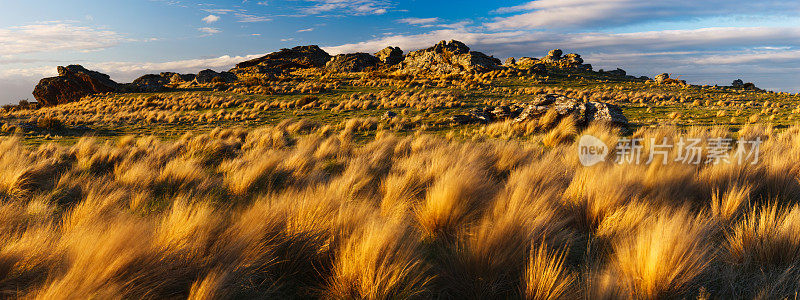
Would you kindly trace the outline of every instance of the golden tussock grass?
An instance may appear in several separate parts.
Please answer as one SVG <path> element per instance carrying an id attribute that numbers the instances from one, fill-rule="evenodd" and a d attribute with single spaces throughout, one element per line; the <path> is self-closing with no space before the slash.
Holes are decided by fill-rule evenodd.
<path id="1" fill-rule="evenodd" d="M 799 292 L 800 220 L 800 169 L 793 158 L 800 157 L 800 129 L 793 127 L 779 132 L 754 125 L 735 134 L 721 129 L 641 130 L 628 137 L 674 141 L 684 137 L 761 138 L 760 159 L 757 164 L 683 164 L 671 153 L 667 164 L 618 164 L 610 160 L 592 167 L 583 167 L 577 158 L 579 136 L 590 133 L 612 146 L 624 136 L 600 124 L 581 129 L 568 122 L 545 124 L 496 123 L 477 131 L 476 135 L 506 137 L 528 134 L 528 140 L 482 138 L 471 140 L 417 134 L 401 136 L 384 132 L 365 140 L 357 132 L 376 128 L 376 121 L 364 117 L 332 126 L 296 120 L 258 129 L 219 128 L 203 134 L 188 134 L 168 142 L 151 137 L 126 137 L 107 142 L 86 138 L 70 146 L 51 144 L 24 146 L 18 138 L 0 138 L 0 298 L 180 298 L 203 299 L 248 298 L 515 298 L 540 299 L 611 298 L 788 298 Z M 643 147 L 644 160 L 655 148 Z M 134 99 L 130 105 L 147 105 Z"/>

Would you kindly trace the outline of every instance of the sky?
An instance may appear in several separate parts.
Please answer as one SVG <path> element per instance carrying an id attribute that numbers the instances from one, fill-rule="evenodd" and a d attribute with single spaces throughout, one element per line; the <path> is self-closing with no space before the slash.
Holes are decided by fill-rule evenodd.
<path id="1" fill-rule="evenodd" d="M 567 53 L 578 53 L 597 70 L 622 68 L 630 74 L 650 76 L 666 72 L 694 84 L 728 85 L 737 77 L 769 90 L 800 92 L 800 1 L 679 0 L 665 1 L 637 0 L 571 0 L 499 1 L 345 0 L 248 0 L 240 1 L 142 0 L 107 1 L 93 0 L 0 0 L 0 104 L 15 103 L 23 98 L 33 100 L 31 93 L 39 79 L 56 75 L 56 66 L 77 64 L 106 73 L 119 82 L 129 82 L 143 74 L 170 71 L 194 73 L 207 68 L 223 71 L 242 61 L 284 48 L 315 43 L 332 54 L 356 52 L 375 52 L 387 46 L 399 46 L 406 52 L 431 46 L 441 40 L 460 39 L 472 48 L 502 59 L 509 57 L 543 57 L 550 49 L 561 48 Z"/>

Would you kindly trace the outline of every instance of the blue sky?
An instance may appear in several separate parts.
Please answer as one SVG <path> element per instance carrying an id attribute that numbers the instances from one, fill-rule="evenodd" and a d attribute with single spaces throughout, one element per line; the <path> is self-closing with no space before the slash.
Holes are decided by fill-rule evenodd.
<path id="1" fill-rule="evenodd" d="M 0 104 L 28 98 L 39 78 L 55 75 L 55 66 L 77 63 L 109 74 L 117 81 L 128 82 L 140 75 L 165 71 L 195 72 L 207 68 L 225 70 L 241 60 L 296 45 L 318 44 L 333 54 L 348 52 L 374 52 L 386 46 L 399 46 L 407 51 L 426 47 L 440 40 L 460 39 L 476 50 L 500 57 L 543 56 L 549 49 L 558 48 L 581 54 L 598 69 L 622 68 L 633 74 L 652 76 L 666 71 L 696 84 L 728 84 L 736 78 L 754 82 L 761 87 L 778 91 L 800 92 L 800 1 L 761 1 L 683 0 L 661 1 L 625 0 L 444 1 L 346 0 L 197 1 L 189 0 L 135 0 L 113 1 L 82 0 L 60 1 L 30 0 L 22 1 L 0 0 Z"/>

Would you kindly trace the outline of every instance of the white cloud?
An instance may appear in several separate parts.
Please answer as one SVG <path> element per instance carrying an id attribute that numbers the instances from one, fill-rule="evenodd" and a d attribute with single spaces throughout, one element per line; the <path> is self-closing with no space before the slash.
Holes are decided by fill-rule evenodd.
<path id="1" fill-rule="evenodd" d="M 309 28 L 305 29 L 302 29 L 297 31 L 298 33 L 303 32 L 310 32 L 314 30 L 314 28 Z"/>
<path id="2" fill-rule="evenodd" d="M 198 31 L 205 33 L 208 35 L 211 35 L 216 34 L 221 32 L 222 31 L 217 28 L 207 27 L 203 27 L 201 28 L 197 28 Z"/>
<path id="3" fill-rule="evenodd" d="M 525 28 L 545 28 L 560 29 L 583 26 L 608 27 L 646 22 L 683 20 L 706 16 L 754 15 L 765 14 L 784 14 L 790 16 L 800 11 L 800 4 L 796 1 L 763 0 L 757 1 L 733 0 L 706 0 L 702 1 L 690 0 L 655 1 L 627 0 L 536 0 L 521 5 L 497 9 L 495 13 L 505 14 L 510 13 L 522 13 L 506 17 L 498 17 L 493 21 L 486 24 L 487 28 L 494 29 Z"/>
<path id="4" fill-rule="evenodd" d="M 215 15 L 209 15 L 201 20 L 209 24 L 214 23 L 220 20 L 220 17 Z"/>
<path id="5" fill-rule="evenodd" d="M 381 15 L 387 13 L 388 9 L 392 8 L 392 4 L 386 0 L 306 0 L 315 4 L 302 10 L 304 13 L 313 15 L 334 12 L 352 15 Z"/>
<path id="6" fill-rule="evenodd" d="M 95 27 L 81 26 L 74 22 L 60 21 L 55 21 L 28 25 L 0 28 L 0 53 L 6 55 L 32 53 L 74 51 L 92 51 L 105 49 L 117 45 L 125 40 L 122 35 L 113 31 Z"/>
<path id="7" fill-rule="evenodd" d="M 767 51 L 755 51 L 747 53 L 721 54 L 712 55 L 694 60 L 695 63 L 706 65 L 743 65 L 752 64 L 775 63 L 779 62 L 788 63 L 800 63 L 800 50 L 795 50 L 777 49 L 779 50 Z"/>
<path id="8" fill-rule="evenodd" d="M 235 16 L 239 19 L 238 22 L 245 23 L 250 23 L 263 22 L 272 21 L 272 19 L 266 16 L 260 16 L 249 14 L 240 13 L 236 13 Z"/>
<path id="9" fill-rule="evenodd" d="M 435 17 L 433 18 L 406 18 L 397 20 L 397 22 L 406 24 L 415 25 L 420 25 L 436 23 L 440 21 L 440 19 Z"/>
<path id="10" fill-rule="evenodd" d="M 204 11 L 213 14 L 222 14 L 222 15 L 230 13 L 235 11 L 236 10 L 228 9 L 201 9 Z"/>

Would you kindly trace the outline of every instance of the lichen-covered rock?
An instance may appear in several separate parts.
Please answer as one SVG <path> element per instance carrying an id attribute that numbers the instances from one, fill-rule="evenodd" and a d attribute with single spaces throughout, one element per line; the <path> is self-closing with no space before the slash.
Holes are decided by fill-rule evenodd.
<path id="1" fill-rule="evenodd" d="M 479 52 L 472 51 L 464 44 L 455 40 L 449 42 L 443 41 L 432 47 L 425 49 L 411 52 L 406 57 L 402 64 L 402 69 L 407 71 L 418 72 L 429 72 L 442 74 L 462 72 L 463 71 L 474 71 L 481 72 L 502 69 L 500 60 L 486 55 Z"/>
<path id="2" fill-rule="evenodd" d="M 533 119 L 537 119 L 544 115 L 547 111 L 552 110 L 558 114 L 559 118 L 572 117 L 578 125 L 585 126 L 597 122 L 603 122 L 614 126 L 627 127 L 629 124 L 620 107 L 612 104 L 600 102 L 591 102 L 585 103 L 578 100 L 561 95 L 547 95 L 536 100 L 523 109 L 519 116 L 515 119 L 515 123 Z"/>
<path id="3" fill-rule="evenodd" d="M 343 54 L 337 55 L 326 64 L 326 70 L 333 72 L 361 72 L 368 68 L 376 68 L 380 61 L 376 57 L 366 53 L 353 53 L 351 54 Z"/>
<path id="4" fill-rule="evenodd" d="M 72 65 L 70 66 L 57 68 L 59 75 L 60 76 L 42 79 L 34 89 L 33 94 L 36 100 L 43 105 L 50 106 L 76 101 L 86 96 L 99 93 L 114 92 L 118 90 L 119 86 L 117 83 L 110 79 L 110 76 L 94 71 L 90 71 L 79 65 Z"/>
<path id="5" fill-rule="evenodd" d="M 380 51 L 374 55 L 384 64 L 390 66 L 396 65 L 400 63 L 404 60 L 404 52 L 398 47 L 387 47 Z"/>

